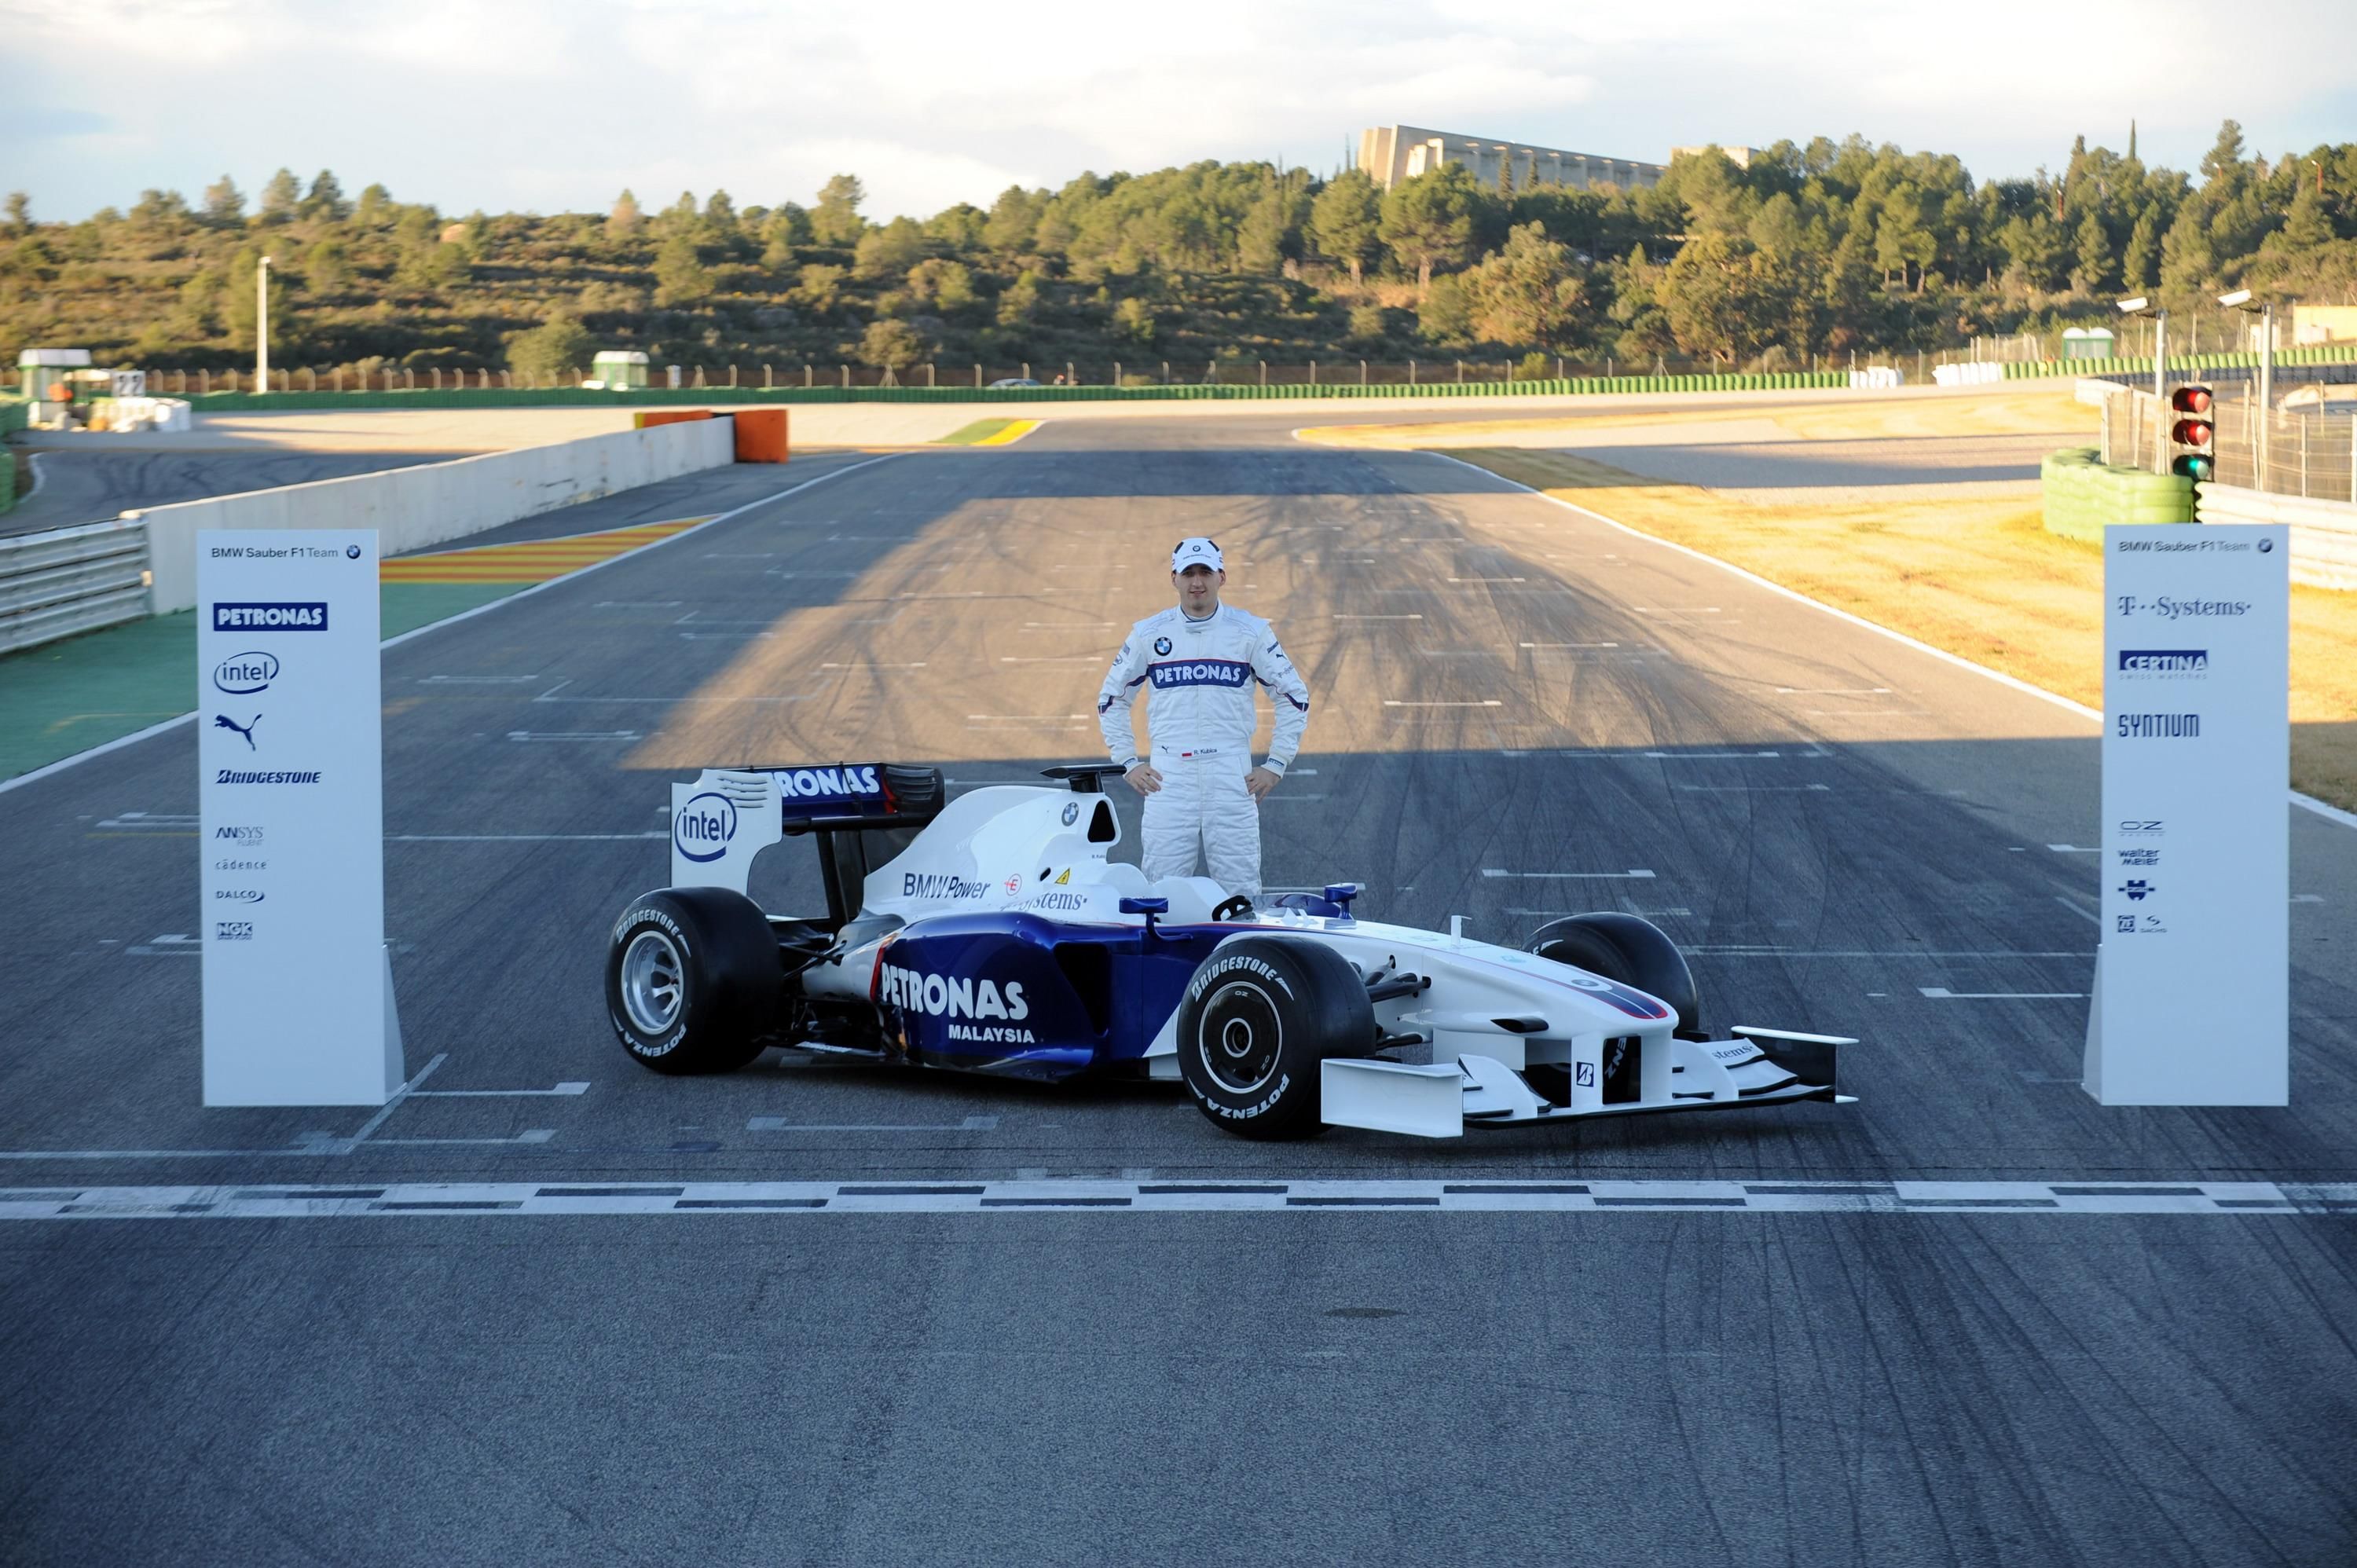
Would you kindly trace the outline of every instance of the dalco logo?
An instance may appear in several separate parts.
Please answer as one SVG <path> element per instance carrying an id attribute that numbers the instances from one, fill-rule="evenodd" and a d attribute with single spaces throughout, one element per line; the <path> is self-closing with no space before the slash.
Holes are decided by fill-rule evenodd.
<path id="1" fill-rule="evenodd" d="M 264 691 L 279 675 L 280 662 L 275 655 L 256 650 L 235 654 L 222 660 L 212 673 L 212 681 L 217 689 L 228 694 L 253 694 Z"/>
<path id="2" fill-rule="evenodd" d="M 725 795 L 708 791 L 694 796 L 673 815 L 673 838 L 676 851 L 691 862 L 707 863 L 723 857 L 737 828 L 737 809 Z"/>
<path id="3" fill-rule="evenodd" d="M 326 631 L 328 628 L 328 607 L 325 602 L 222 603 L 213 605 L 212 628 L 216 631 Z"/>

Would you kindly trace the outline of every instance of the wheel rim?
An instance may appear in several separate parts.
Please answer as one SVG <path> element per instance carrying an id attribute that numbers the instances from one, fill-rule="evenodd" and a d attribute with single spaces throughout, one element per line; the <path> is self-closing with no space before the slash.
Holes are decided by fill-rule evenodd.
<path id="1" fill-rule="evenodd" d="M 680 1015 L 683 992 L 683 962 L 679 948 L 668 934 L 659 929 L 646 929 L 635 936 L 625 949 L 620 968 L 621 1004 L 632 1025 L 644 1036 L 659 1036 L 672 1030 Z"/>
<path id="2" fill-rule="evenodd" d="M 1208 1078 L 1224 1092 L 1245 1097 L 1259 1090 L 1275 1077 L 1282 1058 L 1282 1025 L 1272 997 L 1254 982 L 1237 979 L 1220 987 L 1206 1003 L 1198 1029 L 1197 1055 Z"/>

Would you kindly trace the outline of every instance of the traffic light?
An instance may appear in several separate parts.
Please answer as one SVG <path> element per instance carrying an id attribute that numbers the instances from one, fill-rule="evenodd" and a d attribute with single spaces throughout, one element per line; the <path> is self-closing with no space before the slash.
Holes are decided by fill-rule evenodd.
<path id="1" fill-rule="evenodd" d="M 2183 449 L 2171 459 L 2171 473 L 2199 481 L 2211 479 L 2215 470 L 2214 442 L 2215 429 L 2210 414 L 2213 400 L 2211 388 L 2201 385 L 2182 385 L 2171 393 L 2170 403 L 2173 418 L 2169 437 L 2174 446 Z"/>

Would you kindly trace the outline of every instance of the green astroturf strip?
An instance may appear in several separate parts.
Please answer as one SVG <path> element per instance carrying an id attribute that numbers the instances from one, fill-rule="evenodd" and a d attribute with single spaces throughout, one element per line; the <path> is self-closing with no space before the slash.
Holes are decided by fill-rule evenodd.
<path id="1" fill-rule="evenodd" d="M 197 698 L 196 623 L 193 610 L 124 624 L 0 657 L 0 779 L 13 778 L 189 711 Z M 391 638 L 510 596 L 529 584 L 432 585 L 392 584 L 381 587 L 382 636 Z"/>
<path id="2" fill-rule="evenodd" d="M 1001 418 L 979 420 L 967 424 L 952 433 L 936 438 L 932 444 L 952 445 L 971 445 L 996 435 L 1018 421 L 1011 419 Z"/>

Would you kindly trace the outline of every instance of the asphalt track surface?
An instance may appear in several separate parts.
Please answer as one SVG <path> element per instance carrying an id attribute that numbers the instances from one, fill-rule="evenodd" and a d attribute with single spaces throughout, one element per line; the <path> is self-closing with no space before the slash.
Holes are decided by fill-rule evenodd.
<path id="1" fill-rule="evenodd" d="M 30 1563 L 2347 1563 L 2357 1552 L 2352 1214 L 2316 1196 L 2223 1206 L 2224 1183 L 2346 1183 L 2357 1175 L 2357 832 L 2293 811 L 2294 1105 L 2287 1111 L 2104 1111 L 2076 1087 L 2093 909 L 2094 725 L 2059 707 L 1437 456 L 1301 448 L 1273 434 L 1200 421 L 1049 429 L 1001 452 L 898 455 L 391 649 L 384 658 L 388 918 L 414 1089 L 390 1112 L 199 1111 L 195 960 L 194 757 L 185 727 L 0 795 L 16 894 L 0 910 L 11 1026 L 0 1047 L 1 1212 L 61 1216 L 0 1225 L 1 1557 Z M 1025 1086 L 771 1056 L 732 1077 L 664 1080 L 627 1062 L 604 1023 L 598 983 L 611 914 L 665 873 L 665 781 L 701 763 L 891 757 L 979 783 L 1095 753 L 1089 699 L 1121 627 L 1165 601 L 1160 553 L 1199 530 L 1230 551 L 1230 596 L 1275 618 L 1318 698 L 1301 764 L 1264 811 L 1271 884 L 1361 879 L 1378 915 L 1510 938 L 1565 908 L 1636 908 L 1690 945 L 1710 1017 L 1862 1036 L 1843 1068 L 1857 1105 L 1593 1123 L 1436 1146 L 1345 1131 L 1289 1146 L 1230 1140 L 1165 1088 Z M 1903 1202 L 1977 1181 L 2058 1194 L 2126 1183 L 2212 1195 L 2201 1215 Z M 1441 1198 L 1427 1184 L 1652 1192 L 1687 1201 L 1512 1211 Z M 817 1207 L 683 1210 L 673 1197 L 752 1183 L 837 1194 Z M 1855 1210 L 1715 1212 L 1756 1187 L 1859 1196 Z M 1076 1195 L 1226 1185 L 1270 1193 L 1089 1209 Z M 536 1198 L 496 1212 L 400 1208 L 469 1183 Z M 101 1188 L 171 1188 L 195 1208 L 108 1219 Z M 780 909 L 814 896 L 789 845 L 756 878 Z"/>
<path id="2" fill-rule="evenodd" d="M 14 534 L 110 520 L 125 510 L 339 478 L 467 456 L 464 452 L 371 452 L 153 450 L 107 450 L 105 435 L 92 435 L 88 448 L 43 447 L 35 453 L 38 487 L 0 519 L 0 534 Z"/>

